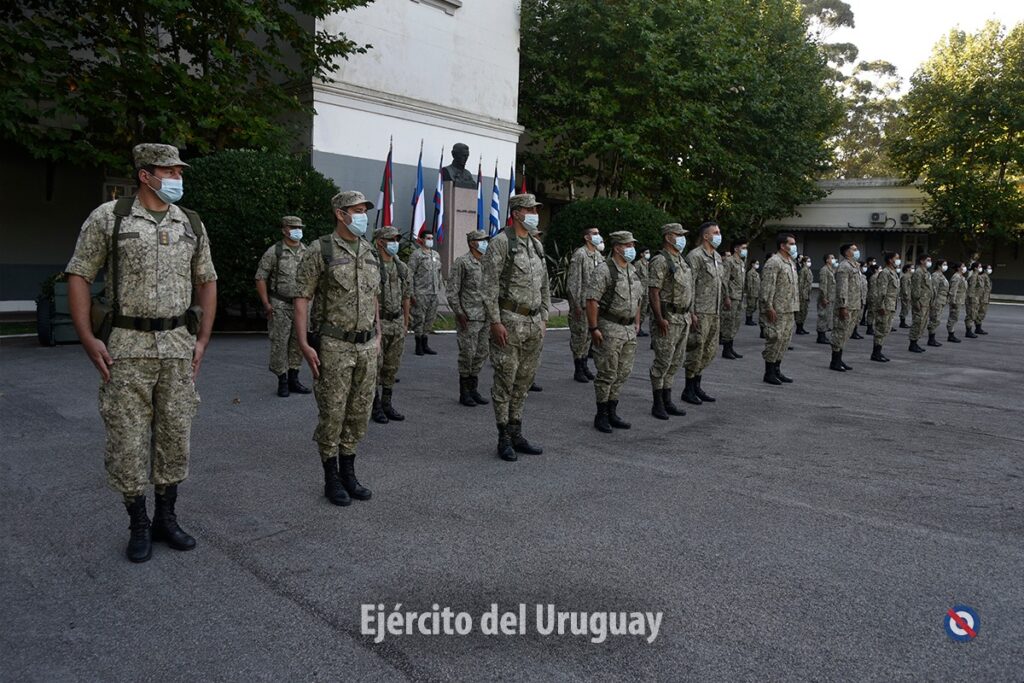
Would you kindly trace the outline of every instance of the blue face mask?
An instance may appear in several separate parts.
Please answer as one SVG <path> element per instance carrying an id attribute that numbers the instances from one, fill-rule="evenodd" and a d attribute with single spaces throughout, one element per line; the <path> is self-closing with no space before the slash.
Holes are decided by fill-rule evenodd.
<path id="1" fill-rule="evenodd" d="M 349 231 L 358 237 L 363 236 L 366 232 L 368 225 L 368 216 L 364 213 L 355 213 L 350 215 L 352 220 L 348 226 Z"/>
<path id="2" fill-rule="evenodd" d="M 722 243 L 722 238 L 721 234 L 717 234 L 712 237 L 712 243 L 713 247 L 717 249 Z"/>
<path id="3" fill-rule="evenodd" d="M 484 241 L 477 242 L 476 249 L 482 254 L 486 254 L 488 247 L 488 242 Z"/>
<path id="4" fill-rule="evenodd" d="M 796 245 L 790 245 L 789 248 L 789 255 L 790 255 L 792 259 L 796 259 L 798 254 L 798 250 Z"/>
<path id="5" fill-rule="evenodd" d="M 623 254 L 624 259 L 628 262 L 633 262 L 636 257 L 636 249 L 633 247 L 628 247 L 624 249 Z"/>
<path id="6" fill-rule="evenodd" d="M 160 189 L 154 190 L 155 194 L 163 201 L 170 204 L 174 204 L 182 198 L 183 194 L 183 179 L 164 178 L 160 179 L 161 185 Z"/>
<path id="7" fill-rule="evenodd" d="M 683 251 L 686 245 L 686 236 L 676 236 L 674 245 L 677 251 Z"/>
<path id="8" fill-rule="evenodd" d="M 748 255 L 748 250 L 746 249 L 742 249 L 739 253 L 741 259 L 746 259 Z"/>
<path id="9" fill-rule="evenodd" d="M 300 241 L 303 236 L 303 229 L 290 229 L 289 232 L 289 238 L 295 241 Z"/>
<path id="10" fill-rule="evenodd" d="M 858 250 L 854 250 L 853 254 L 852 256 L 854 261 L 859 261 L 861 256 L 861 252 Z"/>
<path id="11" fill-rule="evenodd" d="M 532 233 L 537 231 L 539 227 L 539 216 L 536 214 L 525 214 L 523 218 L 523 224 L 528 232 Z"/>
<path id="12" fill-rule="evenodd" d="M 389 255 L 394 256 L 398 254 L 399 248 L 399 242 L 395 241 L 388 241 L 385 247 L 386 251 Z"/>

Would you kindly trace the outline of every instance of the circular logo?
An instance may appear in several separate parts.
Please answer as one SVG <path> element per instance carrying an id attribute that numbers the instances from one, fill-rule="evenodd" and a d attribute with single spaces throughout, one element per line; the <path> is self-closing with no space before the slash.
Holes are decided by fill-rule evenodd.
<path id="1" fill-rule="evenodd" d="M 944 626 L 948 636 L 953 640 L 959 642 L 966 642 L 975 638 L 980 628 L 980 619 L 977 614 L 971 607 L 964 605 L 956 605 L 946 611 L 944 618 Z"/>

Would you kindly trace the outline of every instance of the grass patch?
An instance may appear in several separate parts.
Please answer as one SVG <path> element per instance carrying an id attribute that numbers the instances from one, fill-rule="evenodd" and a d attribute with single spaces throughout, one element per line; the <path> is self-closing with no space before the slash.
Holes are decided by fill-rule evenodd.
<path id="1" fill-rule="evenodd" d="M 0 322 L 0 335 L 9 335 L 35 333 L 36 331 L 36 322 Z"/>

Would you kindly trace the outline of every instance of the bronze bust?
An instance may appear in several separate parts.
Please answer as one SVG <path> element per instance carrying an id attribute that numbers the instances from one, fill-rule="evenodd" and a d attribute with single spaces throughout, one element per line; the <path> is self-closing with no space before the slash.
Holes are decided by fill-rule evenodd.
<path id="1" fill-rule="evenodd" d="M 446 181 L 452 181 L 456 187 L 474 189 L 478 186 L 476 179 L 471 172 L 466 169 L 466 163 L 469 157 L 469 146 L 463 143 L 456 143 L 452 148 L 452 163 L 442 169 L 442 179 Z"/>

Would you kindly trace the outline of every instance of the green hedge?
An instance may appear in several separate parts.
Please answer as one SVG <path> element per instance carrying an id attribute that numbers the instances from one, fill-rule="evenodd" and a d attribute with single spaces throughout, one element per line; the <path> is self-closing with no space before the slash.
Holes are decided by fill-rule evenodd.
<path id="1" fill-rule="evenodd" d="M 545 237 L 546 253 L 558 262 L 582 245 L 581 234 L 586 227 L 597 227 L 606 241 L 611 232 L 622 230 L 631 231 L 640 244 L 656 250 L 661 241 L 660 227 L 666 223 L 677 221 L 662 210 L 644 201 L 612 198 L 597 198 L 572 202 L 554 215 Z"/>
<path id="2" fill-rule="evenodd" d="M 182 205 L 199 212 L 209 233 L 213 260 L 218 273 L 218 291 L 219 307 L 223 312 L 225 306 L 240 307 L 244 312 L 258 302 L 254 286 L 254 277 L 259 258 L 268 246 L 280 239 L 280 218 L 285 215 L 299 215 L 306 225 L 304 240 L 307 244 L 318 236 L 329 232 L 335 227 L 329 202 L 338 189 L 333 182 L 311 167 L 308 157 L 248 150 L 228 150 L 194 160 L 185 175 L 185 192 Z"/>

